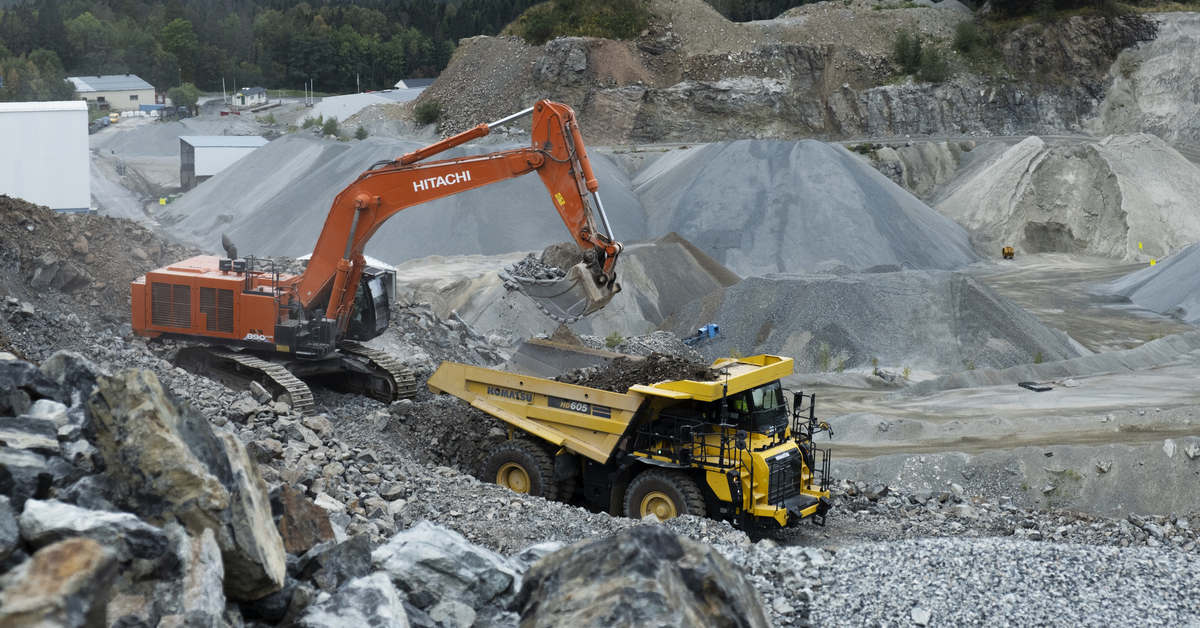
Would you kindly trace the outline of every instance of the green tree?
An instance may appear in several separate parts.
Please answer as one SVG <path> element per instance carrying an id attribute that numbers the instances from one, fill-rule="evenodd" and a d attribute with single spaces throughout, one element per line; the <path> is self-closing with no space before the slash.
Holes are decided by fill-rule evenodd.
<path id="1" fill-rule="evenodd" d="M 194 84 L 190 83 L 183 83 L 181 86 L 168 89 L 167 96 L 171 101 L 174 106 L 178 106 L 186 107 L 188 111 L 194 115 L 198 113 L 197 105 L 200 93 L 197 87 Z"/>
<path id="2" fill-rule="evenodd" d="M 366 139 L 369 135 L 367 130 L 362 125 L 358 125 L 354 135 L 355 139 L 362 140 Z"/>
<path id="3" fill-rule="evenodd" d="M 161 36 L 161 44 L 164 51 L 174 54 L 179 61 L 183 80 L 194 81 L 197 64 L 197 57 L 200 50 L 199 40 L 190 21 L 180 18 L 176 18 L 164 27 Z"/>
<path id="4" fill-rule="evenodd" d="M 325 120 L 322 126 L 322 133 L 325 135 L 338 135 L 339 126 L 338 119 L 334 115 Z"/>

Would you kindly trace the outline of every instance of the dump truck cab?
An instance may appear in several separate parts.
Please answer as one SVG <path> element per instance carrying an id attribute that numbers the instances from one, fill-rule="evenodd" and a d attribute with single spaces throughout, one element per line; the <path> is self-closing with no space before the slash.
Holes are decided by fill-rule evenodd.
<path id="1" fill-rule="evenodd" d="M 509 424 L 509 439 L 493 452 L 483 473 L 485 479 L 516 490 L 564 501 L 580 497 L 614 514 L 640 518 L 653 514 L 660 519 L 689 514 L 727 520 L 744 529 L 780 529 L 810 518 L 822 525 L 828 508 L 829 451 L 814 448 L 813 435 L 829 427 L 815 419 L 814 395 L 785 391 L 778 380 L 793 371 L 791 358 L 763 355 L 746 358 L 717 360 L 711 367 L 722 375 L 715 381 L 680 380 L 633 386 L 623 394 L 447 362 L 428 381 L 434 393 L 450 393 Z"/>

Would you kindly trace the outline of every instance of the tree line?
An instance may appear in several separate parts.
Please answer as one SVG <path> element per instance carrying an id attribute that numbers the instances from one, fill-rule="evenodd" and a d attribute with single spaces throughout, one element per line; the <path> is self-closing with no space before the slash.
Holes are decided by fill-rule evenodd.
<path id="1" fill-rule="evenodd" d="M 228 89 L 251 86 L 299 90 L 309 83 L 319 92 L 335 93 L 387 89 L 403 78 L 433 78 L 446 66 L 460 38 L 494 34 L 536 2 L 532 0 L 464 0 L 457 4 L 432 0 L 394 0 L 364 4 L 329 2 L 315 6 L 292 0 L 154 0 L 27 0 L 0 10 L 0 100 L 46 100 L 71 98 L 70 84 L 62 81 L 67 76 L 135 74 L 162 92 L 188 82 L 206 91 L 221 90 L 223 78 Z"/>

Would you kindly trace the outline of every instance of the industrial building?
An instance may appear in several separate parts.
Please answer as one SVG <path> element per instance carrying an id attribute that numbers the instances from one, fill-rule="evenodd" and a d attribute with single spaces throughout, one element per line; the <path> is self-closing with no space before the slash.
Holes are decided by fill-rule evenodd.
<path id="1" fill-rule="evenodd" d="M 89 211 L 91 200 L 87 105 L 81 101 L 0 103 L 0 193 L 61 211 Z"/>
<path id="2" fill-rule="evenodd" d="M 180 156 L 181 160 L 180 179 L 181 188 L 186 191 L 220 172 L 256 149 L 268 143 L 267 139 L 257 136 L 180 136 Z"/>
<path id="3" fill-rule="evenodd" d="M 89 103 L 103 110 L 128 111 L 138 111 L 142 104 L 155 104 L 155 87 L 135 75 L 120 75 L 69 77 L 80 97 Z"/>

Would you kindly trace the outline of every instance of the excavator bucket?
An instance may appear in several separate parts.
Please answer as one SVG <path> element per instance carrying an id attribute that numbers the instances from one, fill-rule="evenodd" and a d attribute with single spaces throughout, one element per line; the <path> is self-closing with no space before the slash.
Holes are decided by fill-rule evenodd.
<path id="1" fill-rule="evenodd" d="M 596 281 L 585 263 L 579 263 L 569 269 L 564 276 L 555 278 L 520 276 L 503 270 L 499 273 L 509 290 L 518 290 L 533 300 L 542 312 L 561 323 L 572 323 L 604 307 L 620 289 L 620 285 L 610 281 L 602 285 Z"/>

